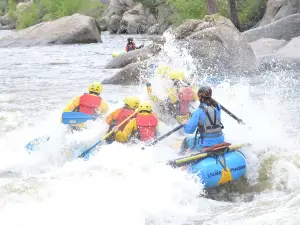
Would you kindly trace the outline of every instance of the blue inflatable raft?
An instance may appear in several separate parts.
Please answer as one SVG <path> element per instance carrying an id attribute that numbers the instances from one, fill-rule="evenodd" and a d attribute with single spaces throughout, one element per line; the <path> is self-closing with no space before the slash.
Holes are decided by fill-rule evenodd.
<path id="1" fill-rule="evenodd" d="M 200 178 L 202 183 L 204 184 L 205 188 L 215 187 L 221 184 L 223 184 L 240 179 L 244 175 L 246 171 L 246 160 L 243 154 L 239 151 L 235 150 L 221 154 L 218 154 L 214 156 L 209 156 L 195 163 L 193 163 L 186 168 L 189 173 L 196 174 Z"/>

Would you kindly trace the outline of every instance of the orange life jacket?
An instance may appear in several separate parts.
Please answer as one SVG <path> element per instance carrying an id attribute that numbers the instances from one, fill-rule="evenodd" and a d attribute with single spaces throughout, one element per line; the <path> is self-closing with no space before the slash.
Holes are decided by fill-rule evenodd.
<path id="1" fill-rule="evenodd" d="M 137 125 L 138 131 L 138 136 L 139 140 L 144 141 L 148 141 L 155 138 L 156 136 L 156 127 L 158 123 L 158 119 L 153 115 L 138 115 L 136 118 Z"/>
<path id="2" fill-rule="evenodd" d="M 192 89 L 193 88 L 187 87 L 182 89 L 181 89 L 178 96 L 179 98 L 180 108 L 180 112 L 178 112 L 182 115 L 185 115 L 189 113 L 189 106 L 190 102 L 194 100 L 194 93 Z"/>
<path id="3" fill-rule="evenodd" d="M 101 102 L 101 97 L 92 95 L 86 93 L 80 97 L 79 104 L 79 112 L 85 113 L 89 115 L 94 115 L 96 109 L 100 106 Z"/>
<path id="4" fill-rule="evenodd" d="M 131 44 L 127 44 L 126 47 L 126 52 L 128 52 L 136 49 L 135 44 L 133 43 Z"/>
<path id="5" fill-rule="evenodd" d="M 131 109 L 121 108 L 119 113 L 118 114 L 116 118 L 116 124 L 115 124 L 116 126 L 120 124 L 121 123 L 135 112 L 135 111 Z M 122 131 L 123 131 L 123 130 L 128 123 L 129 121 L 127 122 L 118 129 Z"/>

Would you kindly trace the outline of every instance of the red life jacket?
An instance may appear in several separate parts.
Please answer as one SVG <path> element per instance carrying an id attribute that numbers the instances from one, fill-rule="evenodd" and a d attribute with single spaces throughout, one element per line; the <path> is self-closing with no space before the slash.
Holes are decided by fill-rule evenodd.
<path id="1" fill-rule="evenodd" d="M 79 106 L 79 112 L 85 113 L 89 115 L 94 115 L 96 109 L 100 106 L 101 102 L 101 97 L 92 95 L 86 93 L 80 97 Z"/>
<path id="2" fill-rule="evenodd" d="M 148 141 L 155 138 L 156 136 L 156 127 L 158 123 L 158 119 L 153 115 L 151 114 L 149 115 L 141 115 L 136 117 L 137 126 L 138 130 L 138 136 L 139 140 L 144 141 Z"/>
<path id="3" fill-rule="evenodd" d="M 189 113 L 189 106 L 190 102 L 194 100 L 194 93 L 192 89 L 193 88 L 187 87 L 182 89 L 181 89 L 178 96 L 179 97 L 180 109 L 180 113 L 181 115 L 185 115 Z"/>
<path id="4" fill-rule="evenodd" d="M 116 126 L 120 124 L 121 123 L 135 112 L 134 110 L 130 109 L 122 108 L 118 114 L 116 118 L 116 124 L 115 124 Z M 128 123 L 129 121 L 127 122 L 118 129 L 122 131 L 123 131 L 123 130 Z"/>
<path id="5" fill-rule="evenodd" d="M 136 49 L 135 44 L 133 43 L 131 44 L 127 44 L 126 47 L 126 52 L 128 52 Z"/>

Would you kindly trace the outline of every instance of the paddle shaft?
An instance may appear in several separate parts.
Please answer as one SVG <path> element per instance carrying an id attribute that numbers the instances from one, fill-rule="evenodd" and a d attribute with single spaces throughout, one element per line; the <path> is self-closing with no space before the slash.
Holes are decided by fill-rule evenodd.
<path id="1" fill-rule="evenodd" d="M 154 145 L 160 141 L 174 133 L 180 129 L 185 125 L 183 124 L 182 124 L 178 126 L 165 134 L 155 140 L 151 143 L 146 146 L 150 146 Z"/>
<path id="2" fill-rule="evenodd" d="M 218 154 L 236 150 L 246 146 L 249 146 L 249 144 L 242 144 L 238 145 L 232 145 L 234 146 L 225 147 L 222 149 L 215 151 L 208 152 L 195 154 L 190 156 L 185 157 L 169 161 L 166 165 L 170 165 L 175 168 L 177 167 L 181 167 L 196 161 L 198 161 L 209 156 L 217 155 Z"/>
<path id="3" fill-rule="evenodd" d="M 85 155 L 86 155 L 91 151 L 104 140 L 110 136 L 112 134 L 113 134 L 114 131 L 113 130 L 111 131 L 105 135 L 102 139 L 98 141 L 92 146 L 84 151 L 83 152 L 80 156 L 81 157 L 85 157 Z M 127 121 L 136 115 L 138 111 L 136 110 L 135 112 L 128 117 L 117 126 L 118 128 L 125 124 Z"/>

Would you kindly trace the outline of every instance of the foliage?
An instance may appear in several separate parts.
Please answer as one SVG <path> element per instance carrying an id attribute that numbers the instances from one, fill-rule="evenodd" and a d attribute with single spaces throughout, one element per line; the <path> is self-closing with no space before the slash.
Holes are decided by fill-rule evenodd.
<path id="1" fill-rule="evenodd" d="M 8 12 L 8 16 L 9 20 L 13 21 L 17 21 L 17 17 L 16 6 L 17 5 L 15 0 L 8 0 L 7 11 Z"/>
<path id="2" fill-rule="evenodd" d="M 40 20 L 40 10 L 37 4 L 31 4 L 30 6 L 23 10 L 25 11 L 19 13 L 21 14 L 19 15 L 20 19 L 19 23 L 18 23 L 16 28 L 19 29 L 23 29 L 30 26 L 37 24 Z"/>
<path id="3" fill-rule="evenodd" d="M 39 0 L 34 0 L 32 4 L 23 11 L 18 14 L 18 22 L 17 29 L 23 29 L 38 23 L 44 21 L 54 20 L 65 16 L 69 16 L 75 13 L 79 13 L 97 18 L 99 18 L 103 14 L 104 10 L 104 5 L 98 0 Z M 13 1 L 15 0 L 8 0 Z"/>
<path id="4" fill-rule="evenodd" d="M 0 0 L 0 16 L 5 12 L 8 4 L 8 1 L 6 0 Z"/>

